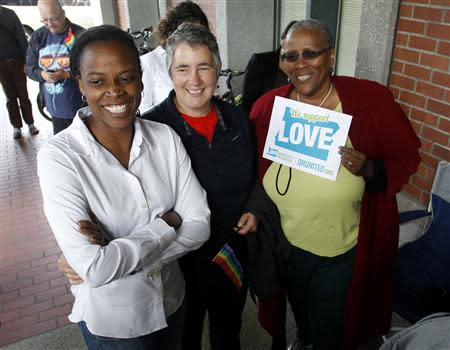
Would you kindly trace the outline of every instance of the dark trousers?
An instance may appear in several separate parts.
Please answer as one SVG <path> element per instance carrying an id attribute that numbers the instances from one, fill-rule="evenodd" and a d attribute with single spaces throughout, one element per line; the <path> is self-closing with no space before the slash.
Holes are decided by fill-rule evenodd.
<path id="1" fill-rule="evenodd" d="M 209 334 L 211 350 L 240 350 L 240 345 L 241 315 L 246 301 L 247 287 L 246 283 L 242 286 L 240 292 L 219 266 L 211 262 L 204 262 L 205 265 L 199 269 L 191 268 L 187 270 L 183 268 L 186 278 L 186 294 L 187 310 L 183 336 L 183 350 L 200 350 L 202 337 L 203 324 L 207 311 L 209 322 Z"/>
<path id="2" fill-rule="evenodd" d="M 167 327 L 152 333 L 140 337 L 123 339 L 98 336 L 91 333 L 88 329 L 84 321 L 80 322 L 79 326 L 81 330 L 86 344 L 89 350 L 173 350 L 177 350 L 181 349 L 182 332 L 185 313 L 185 301 L 179 308 L 179 309 L 167 319 Z"/>
<path id="3" fill-rule="evenodd" d="M 332 350 L 341 348 L 345 309 L 347 301 L 348 289 L 351 279 L 356 247 L 343 254 L 335 257 L 322 257 L 293 246 L 289 262 L 289 267 L 287 276 L 288 292 L 288 298 L 297 324 L 299 340 L 305 345 L 313 344 L 313 350 Z"/>
<path id="4" fill-rule="evenodd" d="M 21 116 L 27 125 L 34 123 L 32 112 L 32 107 L 28 96 L 26 76 L 24 72 L 24 67 L 25 61 L 23 57 L 17 57 L 17 58 L 6 60 L 0 60 L 0 82 L 3 88 L 6 98 L 7 103 L 6 104 L 11 125 L 15 128 L 20 128 L 23 126 Z M 18 100 L 20 103 L 20 111 L 19 109 L 19 105 Z"/>
<path id="5" fill-rule="evenodd" d="M 55 135 L 66 128 L 72 124 L 73 120 L 74 119 L 70 119 L 53 117 L 52 116 L 53 130 L 54 135 Z"/>

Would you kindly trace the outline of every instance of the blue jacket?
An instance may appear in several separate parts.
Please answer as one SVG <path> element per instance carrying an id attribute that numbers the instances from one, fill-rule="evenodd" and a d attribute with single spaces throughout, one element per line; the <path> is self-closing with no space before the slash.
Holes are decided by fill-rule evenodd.
<path id="1" fill-rule="evenodd" d="M 25 71 L 28 77 L 33 80 L 39 82 L 39 101 L 43 107 L 45 106 L 44 97 L 44 84 L 45 82 L 41 75 L 42 70 L 39 66 L 39 51 L 46 44 L 49 31 L 44 25 L 33 33 L 29 41 L 26 56 L 26 60 Z M 66 31 L 66 35 L 70 27 L 75 37 L 78 37 L 85 29 L 73 23 L 66 19 L 68 25 Z M 76 105 L 71 107 L 74 111 L 72 118 L 73 118 L 77 110 L 82 107 L 81 95 L 76 87 L 77 90 L 80 95 L 80 101 Z M 57 117 L 62 117 L 58 115 Z"/>

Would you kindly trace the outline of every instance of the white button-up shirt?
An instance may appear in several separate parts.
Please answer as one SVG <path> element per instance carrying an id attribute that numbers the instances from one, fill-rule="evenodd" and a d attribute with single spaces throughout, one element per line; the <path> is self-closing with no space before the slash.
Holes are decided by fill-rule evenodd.
<path id="1" fill-rule="evenodd" d="M 75 302 L 69 318 L 72 322 L 85 321 L 89 330 L 96 335 L 119 338 L 137 337 L 166 327 L 166 318 L 176 311 L 184 297 L 184 279 L 176 259 L 189 251 L 199 248 L 209 237 L 209 210 L 205 194 L 191 168 L 191 162 L 178 135 L 166 125 L 139 119 L 134 121 L 135 131 L 131 149 L 128 170 L 123 167 L 115 157 L 95 140 L 81 118 L 89 117 L 90 112 L 88 107 L 79 111 L 72 125 L 44 144 L 38 154 L 38 172 L 43 196 L 45 213 L 59 245 L 71 266 L 84 281 L 81 285 L 72 286 Z M 89 242 L 88 237 L 79 232 L 78 220 L 94 220 L 94 216 L 110 243 L 103 247 Z M 177 232 L 158 216 L 172 209 L 184 220 Z"/>
<path id="2" fill-rule="evenodd" d="M 168 72 L 166 61 L 167 54 L 163 47 L 159 46 L 156 49 L 140 57 L 142 70 L 143 70 L 142 80 L 144 87 L 141 103 L 139 108 L 141 113 L 143 113 L 149 110 L 154 106 L 166 99 L 173 87 L 173 85 Z"/>

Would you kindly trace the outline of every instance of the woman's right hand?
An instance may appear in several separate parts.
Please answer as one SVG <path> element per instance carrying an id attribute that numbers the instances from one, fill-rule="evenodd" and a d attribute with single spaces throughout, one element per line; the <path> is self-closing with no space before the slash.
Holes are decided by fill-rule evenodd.
<path id="1" fill-rule="evenodd" d="M 64 255 L 65 254 L 61 254 L 58 260 L 58 268 L 63 274 L 65 276 L 69 279 L 69 283 L 72 285 L 78 285 L 84 282 L 80 277 L 72 268 L 67 261 Z"/>
<path id="2" fill-rule="evenodd" d="M 93 222 L 86 220 L 82 220 L 78 222 L 79 228 L 81 234 L 88 236 L 90 243 L 98 245 L 104 246 L 108 244 L 108 242 L 104 235 L 101 233 L 99 225 L 95 222 Z M 72 268 L 67 261 L 63 253 L 58 260 L 58 267 L 61 272 L 68 278 L 71 285 L 77 285 L 83 283 L 83 280 L 79 276 Z M 92 216 L 94 221 L 96 216 Z"/>
<path id="3" fill-rule="evenodd" d="M 164 220 L 168 225 L 172 227 L 176 230 L 180 227 L 182 223 L 182 219 L 178 213 L 172 210 L 169 211 L 160 216 L 160 218 Z"/>

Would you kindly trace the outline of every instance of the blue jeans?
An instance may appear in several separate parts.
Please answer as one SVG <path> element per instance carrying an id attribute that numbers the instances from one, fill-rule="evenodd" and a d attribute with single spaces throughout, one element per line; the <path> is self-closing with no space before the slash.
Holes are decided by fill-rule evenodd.
<path id="1" fill-rule="evenodd" d="M 176 312 L 167 319 L 167 327 L 158 331 L 142 336 L 134 338 L 129 338 L 123 339 L 98 336 L 90 333 L 84 321 L 78 323 L 82 333 L 86 344 L 89 350 L 158 350 L 162 349 L 167 350 L 181 350 L 183 328 L 185 315 L 185 302 L 183 302 Z"/>
<path id="2" fill-rule="evenodd" d="M 306 345 L 313 344 L 314 350 L 329 350 L 340 349 L 343 330 L 348 288 L 350 284 L 355 256 L 356 246 L 345 253 L 334 257 L 322 257 L 293 246 L 289 260 L 289 267 L 287 273 L 287 287 L 288 297 L 296 322 L 299 340 Z"/>

